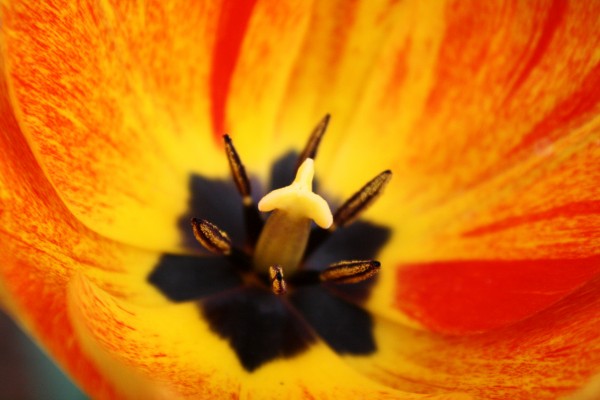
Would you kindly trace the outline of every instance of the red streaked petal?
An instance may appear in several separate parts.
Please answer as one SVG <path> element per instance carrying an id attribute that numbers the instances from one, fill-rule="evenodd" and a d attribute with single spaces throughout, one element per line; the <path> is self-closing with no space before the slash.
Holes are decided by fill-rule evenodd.
<path id="1" fill-rule="evenodd" d="M 156 262 L 158 255 L 127 247 L 104 238 L 86 228 L 68 211 L 47 180 L 27 147 L 5 98 L 0 96 L 0 252 L 2 259 L 0 266 L 0 279 L 3 292 L 10 313 L 86 391 L 100 398 L 116 398 L 118 390 L 95 366 L 76 338 L 67 311 L 67 285 L 73 274 L 80 273 L 117 297 L 125 297 L 141 304 L 160 304 L 167 301 L 144 282 L 149 270 Z M 0 89 L 5 88 L 0 80 Z"/>
<path id="2" fill-rule="evenodd" d="M 598 233 L 600 229 L 600 193 L 595 183 L 600 179 L 600 171 L 596 168 L 600 155 L 600 147 L 582 136 L 573 135 L 573 143 L 582 142 L 575 149 L 557 145 L 556 152 L 541 159 L 534 159 L 515 170 L 507 171 L 502 179 L 494 180 L 470 192 L 466 192 L 424 215 L 415 217 L 402 226 L 380 258 L 384 267 L 370 305 L 376 312 L 404 320 L 406 315 L 430 328 L 451 333 L 479 331 L 512 323 L 544 309 L 585 283 L 600 271 Z"/>
<path id="3" fill-rule="evenodd" d="M 2 8 L 2 38 L 10 86 L 20 125 L 49 179 L 72 212 L 90 228 L 112 238 L 148 248 L 177 249 L 182 241 L 176 220 L 186 211 L 191 171 L 202 171 L 204 175 L 226 174 L 227 165 L 211 133 L 208 79 L 211 61 L 209 57 L 213 44 L 219 8 L 214 2 L 161 1 L 150 3 L 118 2 L 91 2 L 76 7 L 69 1 L 14 2 L 5 3 Z"/>

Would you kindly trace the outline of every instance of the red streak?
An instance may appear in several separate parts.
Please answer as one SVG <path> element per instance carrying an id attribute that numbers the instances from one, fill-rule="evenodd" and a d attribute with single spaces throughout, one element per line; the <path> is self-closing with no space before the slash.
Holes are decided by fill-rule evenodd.
<path id="1" fill-rule="evenodd" d="M 451 333 L 477 332 L 508 325 L 531 316 L 547 308 L 582 286 L 600 272 L 600 255 L 588 258 L 577 259 L 515 260 L 473 260 L 438 262 L 400 266 L 397 272 L 398 285 L 395 302 L 397 307 L 412 317 L 434 330 Z"/>
<path id="2" fill-rule="evenodd" d="M 527 215 L 511 217 L 491 224 L 479 227 L 463 233 L 465 237 L 477 236 L 496 232 L 522 225 L 560 217 L 570 217 L 586 215 L 600 214 L 600 201 L 596 200 L 594 201 L 586 201 L 574 202 L 537 213 L 527 214 Z"/>
<path id="3" fill-rule="evenodd" d="M 567 1 L 563 0 L 554 0 L 548 12 L 547 17 L 539 39 L 537 43 L 519 76 L 515 81 L 508 97 L 511 97 L 525 81 L 538 64 L 543 57 L 562 21 L 567 9 Z"/>
<path id="4" fill-rule="evenodd" d="M 211 72 L 210 92 L 211 98 L 211 109 L 213 129 L 213 133 L 218 142 L 222 143 L 221 136 L 226 132 L 225 119 L 225 114 L 227 98 L 233 73 L 239 57 L 242 44 L 256 0 L 229 0 L 224 2 L 221 14 L 218 21 L 217 32 L 213 54 Z"/>

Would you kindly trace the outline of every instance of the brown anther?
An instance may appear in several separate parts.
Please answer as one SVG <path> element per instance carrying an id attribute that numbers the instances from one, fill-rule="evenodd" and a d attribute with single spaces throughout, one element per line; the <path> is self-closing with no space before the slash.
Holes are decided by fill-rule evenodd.
<path id="1" fill-rule="evenodd" d="M 316 157 L 319 145 L 327 129 L 329 122 L 330 118 L 330 114 L 326 114 L 312 132 L 306 145 L 299 157 L 296 165 L 295 170 L 297 171 L 301 164 L 308 158 L 316 159 Z"/>
<path id="2" fill-rule="evenodd" d="M 287 286 L 283 274 L 283 270 L 281 266 L 277 265 L 269 267 L 269 275 L 270 277 L 272 290 L 274 294 L 279 295 L 285 294 L 287 290 Z"/>
<path id="3" fill-rule="evenodd" d="M 194 235 L 198 242 L 207 250 L 213 253 L 221 255 L 230 255 L 232 248 L 231 241 L 226 232 L 222 231 L 215 225 L 203 219 L 192 218 L 191 223 Z"/>
<path id="4" fill-rule="evenodd" d="M 370 260 L 354 260 L 350 261 L 343 261 L 333 264 L 329 267 L 320 273 L 320 277 L 321 281 L 343 284 L 348 284 L 357 283 L 369 279 L 379 272 L 380 268 L 380 264 L 378 261 Z"/>
<path id="5" fill-rule="evenodd" d="M 382 192 L 384 188 L 391 179 L 392 173 L 389 169 L 379 174 L 365 185 L 341 206 L 334 214 L 334 221 L 330 231 L 334 231 L 337 227 L 341 227 L 349 224 L 358 218 L 360 214 L 368 208 L 377 198 Z"/>
<path id="6" fill-rule="evenodd" d="M 242 198 L 247 237 L 246 236 L 247 245 L 251 247 L 255 244 L 258 237 L 263 226 L 263 222 L 251 196 L 251 186 L 243 164 L 237 152 L 229 135 L 224 135 L 224 144 L 226 153 L 230 167 L 231 173 L 236 186 Z"/>
<path id="7" fill-rule="evenodd" d="M 252 203 L 250 182 L 246 173 L 245 168 L 236 150 L 230 137 L 227 134 L 223 136 L 226 154 L 228 159 L 233 179 L 238 190 L 243 199 L 244 204 Z"/>

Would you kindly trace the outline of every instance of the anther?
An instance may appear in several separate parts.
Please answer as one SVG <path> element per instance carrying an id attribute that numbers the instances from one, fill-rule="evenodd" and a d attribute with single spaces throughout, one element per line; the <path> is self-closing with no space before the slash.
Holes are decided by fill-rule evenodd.
<path id="1" fill-rule="evenodd" d="M 258 238 L 263 225 L 263 222 L 254 204 L 251 194 L 251 186 L 243 164 L 237 152 L 229 135 L 224 135 L 224 144 L 233 180 L 242 198 L 244 209 L 244 214 L 246 226 L 247 239 L 248 245 L 253 246 Z"/>
<path id="2" fill-rule="evenodd" d="M 368 279 L 372 277 L 380 271 L 380 264 L 378 261 L 370 260 L 355 260 L 351 261 L 342 261 L 331 265 L 326 269 L 320 273 L 320 277 L 321 281 L 342 284 L 348 284 L 357 283 Z"/>
<path id="3" fill-rule="evenodd" d="M 234 182 L 243 200 L 244 204 L 248 202 L 252 202 L 250 182 L 247 176 L 245 169 L 229 135 L 223 135 L 224 141 L 225 149 Z"/>
<path id="4" fill-rule="evenodd" d="M 299 157 L 296 165 L 295 170 L 297 171 L 305 160 L 308 158 L 315 159 L 317 154 L 318 148 L 323 137 L 327 129 L 330 119 L 330 114 L 326 114 L 312 132 L 306 145 Z"/>
<path id="5" fill-rule="evenodd" d="M 379 174 L 365 185 L 349 199 L 335 212 L 333 226 L 329 229 L 334 230 L 338 227 L 346 226 L 358 218 L 360 214 L 368 208 L 379 196 L 382 192 L 384 188 L 391 179 L 392 173 L 389 169 Z"/>
<path id="6" fill-rule="evenodd" d="M 269 275 L 271 282 L 271 286 L 273 293 L 277 295 L 281 295 L 286 293 L 287 289 L 286 283 L 284 279 L 282 266 L 277 265 L 269 267 Z"/>
<path id="7" fill-rule="evenodd" d="M 383 190 L 391 179 L 393 173 L 389 170 L 385 170 L 371 180 L 345 202 L 335 213 L 333 217 L 333 222 L 329 229 L 325 231 L 317 231 L 312 233 L 304 257 L 306 258 L 317 248 L 326 241 L 328 237 L 340 227 L 346 226 L 354 221 L 382 194 Z"/>
<path id="8" fill-rule="evenodd" d="M 232 249 L 231 241 L 226 232 L 222 231 L 215 225 L 203 219 L 192 218 L 191 223 L 194 235 L 198 242 L 207 250 L 213 253 L 221 255 L 228 255 L 231 253 Z"/>

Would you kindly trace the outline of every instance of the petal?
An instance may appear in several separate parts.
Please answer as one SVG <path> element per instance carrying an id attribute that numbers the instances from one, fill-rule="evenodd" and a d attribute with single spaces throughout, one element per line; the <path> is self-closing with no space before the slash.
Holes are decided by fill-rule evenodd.
<path id="1" fill-rule="evenodd" d="M 529 158 L 541 155 L 575 129 L 583 129 L 597 116 L 598 98 L 598 50 L 600 41 L 594 33 L 598 28 L 597 5 L 574 2 L 549 1 L 542 4 L 459 5 L 449 2 L 438 11 L 422 10 L 416 5 L 406 5 L 399 14 L 416 25 L 429 24 L 425 34 L 420 29 L 396 27 L 384 45 L 376 64 L 377 68 L 364 85 L 364 92 L 343 135 L 344 142 L 331 144 L 336 159 L 323 183 L 351 175 L 365 181 L 374 173 L 364 168 L 393 169 L 399 193 L 392 204 L 402 204 L 401 211 L 424 212 L 498 176 Z M 339 182 L 342 192 L 349 194 L 355 189 L 347 182 Z"/>
<path id="2" fill-rule="evenodd" d="M 239 49 L 235 66 L 231 71 L 229 92 L 224 107 L 223 123 L 226 129 L 232 132 L 247 164 L 262 176 L 266 175 L 267 169 L 274 158 L 290 148 L 282 147 L 272 140 L 276 137 L 275 123 L 278 109 L 285 98 L 285 93 L 293 68 L 301 56 L 301 46 L 309 25 L 313 6 L 313 1 L 293 1 L 283 2 L 257 1 L 248 22 L 245 34 Z M 299 137 L 305 139 L 310 131 L 306 130 Z"/>
<path id="3" fill-rule="evenodd" d="M 393 317 L 395 308 L 433 329 L 454 333 L 479 331 L 512 323 L 539 311 L 561 299 L 599 273 L 597 232 L 600 228 L 600 194 L 595 183 L 600 179 L 600 173 L 596 167 L 600 158 L 600 147 L 591 141 L 600 130 L 584 130 L 582 135 L 575 131 L 566 143 L 556 144 L 556 152 L 541 158 L 522 163 L 519 169 L 506 171 L 503 176 L 449 201 L 418 221 L 418 226 L 406 226 L 391 241 L 390 247 L 381 258 L 390 267 L 379 281 L 381 287 L 374 291 L 373 307 Z"/>
<path id="4" fill-rule="evenodd" d="M 443 262 L 427 264 L 404 265 L 397 270 L 397 278 L 396 307 L 428 327 L 438 331 L 457 333 L 484 331 L 513 323 L 536 313 L 559 301 L 582 286 L 586 282 L 600 274 L 600 256 L 580 259 L 565 259 Z"/>
<path id="5" fill-rule="evenodd" d="M 14 1 L 2 6 L 4 54 L 6 58 L 12 101 L 18 109 L 19 124 L 46 174 L 70 210 L 89 227 L 109 237 L 149 248 L 176 249 L 182 242 L 176 219 L 186 212 L 191 172 L 200 171 L 206 175 L 224 174 L 228 169 L 211 132 L 208 78 L 217 15 L 219 11 L 214 2 L 190 5 L 183 1 L 158 2 L 141 4 L 130 2 L 94 2 L 76 7 L 67 1 L 24 2 Z"/>
<path id="6" fill-rule="evenodd" d="M 368 376 L 398 389 L 439 393 L 450 391 L 463 391 L 477 398 L 504 399 L 556 399 L 581 387 L 597 372 L 600 364 L 600 299 L 598 295 L 600 288 L 600 279 L 596 278 L 572 295 L 537 315 L 508 327 L 477 335 L 443 336 L 403 327 L 384 319 L 379 319 L 376 336 L 382 351 L 367 359 L 345 358 L 350 364 Z"/>
<path id="7" fill-rule="evenodd" d="M 300 126 L 298 110 L 320 109 L 346 98 L 339 133 L 335 114 L 318 160 L 326 171 L 319 174 L 320 187 L 346 198 L 379 171 L 392 167 L 394 178 L 382 198 L 366 215 L 371 221 L 394 228 L 394 235 L 378 259 L 383 262 L 382 273 L 368 307 L 396 320 L 416 319 L 426 326 L 450 332 L 475 331 L 512 323 L 549 306 L 579 287 L 598 271 L 588 258 L 598 253 L 599 207 L 600 195 L 598 191 L 600 146 L 599 87 L 600 78 L 597 4 L 554 2 L 540 4 L 462 5 L 448 2 L 437 9 L 406 2 L 386 10 L 394 23 L 358 12 L 355 20 L 358 26 L 337 43 L 306 39 L 318 57 L 306 52 L 290 86 L 294 91 L 280 111 L 281 129 Z M 359 101 L 351 95 L 355 89 L 350 82 L 337 83 L 339 68 L 348 73 L 360 73 L 363 57 L 355 68 L 345 65 L 355 61 L 355 37 L 365 25 L 372 28 L 371 35 L 388 28 L 379 46 L 371 75 L 364 71 Z M 324 25 L 315 24 L 309 35 L 330 37 Z M 552 278 L 539 279 L 544 260 L 549 260 Z M 511 296 L 510 280 L 524 280 L 516 296 Z M 491 291 L 473 289 L 474 283 L 500 284 Z M 483 303 L 498 310 L 499 314 L 482 313 Z M 372 49 L 376 40 L 368 34 L 363 36 Z M 337 50 L 339 63 L 327 62 Z M 429 273 L 418 270 L 417 264 L 424 264 Z M 509 308 L 518 301 L 529 305 Z"/>
<path id="8" fill-rule="evenodd" d="M 115 364 L 132 368 L 144 375 L 148 380 L 164 386 L 163 391 L 176 398 L 201 398 L 205 399 L 229 397 L 287 398 L 335 398 L 351 396 L 368 396 L 372 398 L 387 398 L 418 399 L 431 397 L 391 390 L 365 379 L 347 366 L 323 344 L 316 345 L 303 355 L 293 359 L 275 361 L 252 373 L 248 373 L 243 370 L 226 342 L 213 333 L 205 322 L 198 318 L 198 305 L 191 303 L 156 308 L 138 307 L 119 301 L 84 279 L 75 279 L 70 288 L 71 317 L 76 323 L 79 337 L 96 347 L 96 360 L 104 371 L 111 371 Z M 439 398 L 463 398 L 463 396 L 448 394 Z"/>
<path id="9" fill-rule="evenodd" d="M 127 247 L 104 238 L 86 228 L 68 211 L 46 179 L 26 145 L 14 118 L 4 98 L 0 98 L 0 191 L 1 195 L 0 222 L 0 252 L 2 256 L 0 267 L 0 282 L 9 311 L 32 336 L 36 338 L 55 359 L 89 392 L 103 398 L 113 398 L 116 392 L 113 384 L 104 377 L 85 353 L 74 335 L 73 328 L 67 312 L 66 286 L 74 273 L 81 273 L 115 296 L 122 297 L 141 304 L 162 304 L 167 301 L 145 282 L 145 278 L 158 259 L 159 255 Z"/>
<path id="10" fill-rule="evenodd" d="M 406 22 L 414 16 L 411 8 L 383 1 L 292 2 L 281 3 L 274 7 L 271 2 L 257 2 L 238 56 L 236 67 L 232 71 L 230 91 L 226 106 L 225 126 L 234 133 L 241 147 L 253 149 L 248 158 L 248 164 L 264 173 L 269 161 L 293 148 L 300 149 L 314 125 L 326 112 L 331 112 L 334 117 L 322 149 L 329 157 L 320 157 L 318 162 L 333 163 L 336 152 L 346 139 L 347 120 L 355 111 L 355 104 L 359 102 L 367 79 L 380 61 L 378 56 L 393 26 L 406 26 Z M 421 23 L 429 28 L 427 17 Z M 363 137 L 369 137 L 369 131 L 362 131 Z"/>

